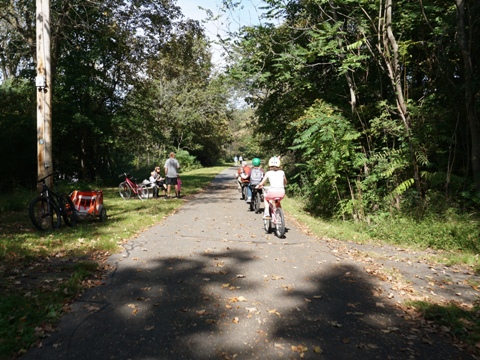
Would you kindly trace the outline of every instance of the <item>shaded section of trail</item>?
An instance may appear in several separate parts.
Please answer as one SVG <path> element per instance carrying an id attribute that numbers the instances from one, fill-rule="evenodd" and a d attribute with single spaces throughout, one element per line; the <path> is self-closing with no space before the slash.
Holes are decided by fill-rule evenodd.
<path id="1" fill-rule="evenodd" d="M 261 215 L 250 212 L 245 202 L 241 201 L 233 180 L 235 169 L 230 168 L 217 176 L 209 189 L 186 202 L 181 209 L 158 225 L 149 229 L 125 245 L 125 251 L 109 258 L 115 268 L 105 285 L 87 290 L 72 306 L 72 311 L 62 318 L 58 331 L 44 341 L 42 348 L 33 349 L 25 355 L 25 359 L 245 359 L 289 359 L 293 358 L 316 359 L 466 359 L 471 358 L 436 334 L 412 327 L 388 296 L 388 285 L 367 274 L 361 263 L 332 251 L 332 245 L 305 234 L 287 221 L 287 235 L 283 240 L 264 232 Z"/>

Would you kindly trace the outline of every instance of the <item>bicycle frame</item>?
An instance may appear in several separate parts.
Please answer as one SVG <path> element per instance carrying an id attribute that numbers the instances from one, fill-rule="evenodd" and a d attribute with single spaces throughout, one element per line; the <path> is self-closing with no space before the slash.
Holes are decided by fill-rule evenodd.
<path id="1" fill-rule="evenodd" d="M 119 177 L 124 177 L 125 179 L 121 184 L 120 182 L 119 188 L 120 196 L 125 199 L 130 199 L 130 192 L 137 196 L 141 200 L 148 198 L 148 193 L 146 188 L 144 185 L 138 184 L 131 179 L 131 175 L 128 173 L 124 173 L 119 175 Z"/>
<path id="2" fill-rule="evenodd" d="M 281 202 L 282 198 L 276 197 L 276 198 L 268 200 L 270 215 L 271 219 L 264 219 L 264 228 L 267 233 L 271 232 L 272 225 L 275 230 L 275 234 L 280 238 L 284 237 L 286 227 L 285 226 L 285 220 L 283 210 L 281 206 Z"/>
<path id="3" fill-rule="evenodd" d="M 69 226 L 74 226 L 77 222 L 77 214 L 73 203 L 68 195 L 62 195 L 57 193 L 47 185 L 45 180 L 49 177 L 54 175 L 56 173 L 52 173 L 37 181 L 42 183 L 42 189 L 39 196 L 36 197 L 31 203 L 29 207 L 29 215 L 35 227 L 40 230 L 45 230 L 49 227 L 54 228 L 59 228 L 61 225 L 61 217 L 63 217 L 65 224 Z"/>
<path id="4" fill-rule="evenodd" d="M 139 185 L 131 180 L 126 175 L 125 180 L 126 182 L 134 193 L 134 194 L 138 195 L 138 191 L 140 187 Z"/>
<path id="5" fill-rule="evenodd" d="M 46 179 L 49 177 L 54 175 L 56 173 L 52 173 L 39 180 L 38 182 L 42 182 L 42 191 L 40 192 L 40 196 L 43 196 L 48 199 L 56 205 L 60 210 L 63 213 L 64 210 L 62 201 L 60 201 L 61 197 L 61 195 L 57 193 L 46 184 Z"/>
<path id="6" fill-rule="evenodd" d="M 279 197 L 275 198 L 270 200 L 268 200 L 269 206 L 270 216 L 272 217 L 272 221 L 275 222 L 275 211 L 277 208 L 281 208 L 281 198 L 277 198 Z"/>
<path id="7" fill-rule="evenodd" d="M 257 213 L 261 211 L 260 208 L 262 202 L 263 204 L 263 191 L 262 189 L 258 189 L 257 190 L 256 185 L 249 184 L 252 194 L 252 196 L 250 204 L 250 209 L 251 211 L 255 211 Z"/>

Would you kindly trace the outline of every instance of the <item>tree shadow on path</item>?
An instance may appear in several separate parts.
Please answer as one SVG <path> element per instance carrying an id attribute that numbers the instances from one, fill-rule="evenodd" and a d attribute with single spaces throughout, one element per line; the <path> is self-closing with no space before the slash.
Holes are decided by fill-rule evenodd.
<path id="1" fill-rule="evenodd" d="M 271 264 L 251 251 L 238 250 L 206 251 L 187 257 L 131 258 L 114 272 L 105 286 L 89 289 L 72 307 L 73 311 L 62 319 L 59 331 L 43 341 L 43 347 L 27 353 L 25 359 L 217 359 L 441 359 L 466 359 L 470 357 L 445 342 L 440 337 L 412 327 L 358 268 L 339 264 L 312 271 L 304 270 L 299 278 L 274 276 Z"/>

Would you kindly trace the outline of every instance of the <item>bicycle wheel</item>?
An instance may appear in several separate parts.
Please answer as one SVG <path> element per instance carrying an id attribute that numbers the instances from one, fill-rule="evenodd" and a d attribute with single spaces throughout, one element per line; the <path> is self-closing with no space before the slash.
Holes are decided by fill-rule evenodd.
<path id="1" fill-rule="evenodd" d="M 261 196 L 259 192 L 255 192 L 255 193 L 253 201 L 254 205 L 254 209 L 255 213 L 259 213 L 261 210 L 260 211 L 261 203 Z"/>
<path id="2" fill-rule="evenodd" d="M 107 220 L 107 212 L 105 208 L 103 206 L 100 212 L 99 218 L 100 222 L 103 222 Z"/>
<path id="3" fill-rule="evenodd" d="M 247 187 L 248 185 L 244 186 L 242 186 L 242 200 L 247 200 Z"/>
<path id="4" fill-rule="evenodd" d="M 131 196 L 131 190 L 127 183 L 125 182 L 123 182 L 119 184 L 119 193 L 122 198 L 126 200 L 130 198 Z"/>
<path id="5" fill-rule="evenodd" d="M 271 233 L 271 227 L 272 223 L 271 222 L 271 218 L 267 219 L 264 218 L 263 220 L 264 224 L 264 229 L 266 233 Z M 270 211 L 271 213 L 272 209 L 270 206 Z"/>
<path id="6" fill-rule="evenodd" d="M 35 227 L 36 228 L 41 231 L 45 231 L 49 229 L 56 229 L 60 228 L 61 224 L 61 218 L 60 211 L 57 206 L 46 198 L 42 196 L 39 196 L 30 203 L 29 210 L 30 219 Z"/>
<path id="7" fill-rule="evenodd" d="M 275 233 L 277 237 L 281 238 L 284 236 L 285 232 L 285 224 L 284 213 L 282 208 L 276 208 L 275 221 Z"/>
<path id="8" fill-rule="evenodd" d="M 146 186 L 144 185 L 138 185 L 136 191 L 137 191 L 137 195 L 140 200 L 148 199 L 148 190 Z"/>
<path id="9" fill-rule="evenodd" d="M 254 211 L 255 204 L 255 200 L 257 196 L 255 192 L 256 191 L 252 191 L 252 196 L 250 204 L 249 202 L 249 207 L 250 211 Z"/>
<path id="10" fill-rule="evenodd" d="M 58 200 L 61 201 L 62 212 L 62 216 L 66 225 L 72 227 L 76 225 L 77 223 L 77 214 L 74 203 L 68 195 L 64 195 Z"/>

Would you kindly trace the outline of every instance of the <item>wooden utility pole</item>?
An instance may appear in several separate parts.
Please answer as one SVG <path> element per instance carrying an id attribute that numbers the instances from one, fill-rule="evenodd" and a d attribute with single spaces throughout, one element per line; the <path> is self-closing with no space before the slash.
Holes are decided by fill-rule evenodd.
<path id="1" fill-rule="evenodd" d="M 51 106 L 52 100 L 51 73 L 50 36 L 50 0 L 36 0 L 36 38 L 37 60 L 37 75 L 36 79 L 37 95 L 37 166 L 38 180 L 53 172 L 52 155 L 52 110 Z M 53 178 L 48 178 L 50 185 L 52 185 Z"/>

